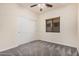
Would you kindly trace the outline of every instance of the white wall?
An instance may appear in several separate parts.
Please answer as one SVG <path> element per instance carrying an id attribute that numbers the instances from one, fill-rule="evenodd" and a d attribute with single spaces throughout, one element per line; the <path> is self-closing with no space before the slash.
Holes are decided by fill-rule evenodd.
<path id="1" fill-rule="evenodd" d="M 28 42 L 35 39 L 35 37 L 32 37 L 32 39 L 28 39 L 29 37 L 25 39 L 27 40 L 24 40 L 24 42 L 22 41 L 23 40 L 17 39 L 17 33 L 20 31 L 18 31 L 20 23 L 18 26 L 18 22 L 20 21 L 21 18 L 21 20 L 25 17 L 26 20 L 29 21 L 29 22 L 26 22 L 23 24 L 28 23 L 27 25 L 30 27 L 28 30 L 29 32 L 31 30 L 31 27 L 35 29 L 35 23 L 36 21 L 35 20 L 37 19 L 35 14 L 31 12 L 24 8 L 22 8 L 15 4 L 0 4 L 0 51 L 15 47 L 16 46 L 23 43 L 28 41 Z M 34 33 L 32 30 L 33 34 L 31 35 L 34 35 L 36 30 L 34 30 Z M 23 42 L 19 42 L 18 44 L 18 40 L 21 41 Z M 28 25 L 29 23 L 31 25 Z M 28 34 L 25 35 L 28 36 Z M 27 27 L 25 28 L 27 29 Z M 30 22 L 31 21 L 31 24 Z"/>
<path id="2" fill-rule="evenodd" d="M 77 33 L 78 35 L 77 35 L 78 37 L 77 38 L 78 38 L 78 40 L 79 40 L 79 4 L 77 4 L 77 7 L 78 9 L 77 9 Z M 79 47 L 78 50 L 79 50 Z M 78 42 L 79 42 L 79 41 Z M 79 44 L 78 45 L 79 45 Z"/>
<path id="3" fill-rule="evenodd" d="M 31 41 L 36 40 L 36 19 L 33 19 L 36 17 L 30 17 L 32 16 L 31 14 L 29 18 L 27 14 L 27 16 L 23 15 L 25 16 L 20 16 L 18 17 L 17 28 L 17 34 L 16 32 L 17 36 L 16 34 L 17 38 L 17 44 L 20 45 L 18 44 L 23 44 Z"/>
<path id="4" fill-rule="evenodd" d="M 66 45 L 76 47 L 78 47 L 79 42 L 78 44 L 77 33 L 77 6 L 74 4 L 72 4 L 61 8 L 53 9 L 52 10 L 45 13 L 41 15 L 40 15 L 39 19 L 40 18 L 38 21 L 38 27 L 39 25 L 38 30 L 39 31 L 38 36 L 39 36 L 38 39 L 47 41 L 52 42 L 53 42 Z M 46 27 L 45 20 L 51 18 L 60 16 L 60 33 L 54 33 L 46 32 L 46 28 L 44 27 Z"/>

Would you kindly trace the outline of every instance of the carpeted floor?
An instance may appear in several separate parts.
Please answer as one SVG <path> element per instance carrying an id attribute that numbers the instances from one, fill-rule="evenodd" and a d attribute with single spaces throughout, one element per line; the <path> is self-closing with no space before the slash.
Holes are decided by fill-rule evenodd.
<path id="1" fill-rule="evenodd" d="M 77 56 L 78 54 L 77 48 L 67 46 L 55 43 L 48 42 L 39 40 L 36 40 L 25 44 L 23 44 L 15 48 L 14 48 L 1 52 L 0 53 L 1 56 Z"/>

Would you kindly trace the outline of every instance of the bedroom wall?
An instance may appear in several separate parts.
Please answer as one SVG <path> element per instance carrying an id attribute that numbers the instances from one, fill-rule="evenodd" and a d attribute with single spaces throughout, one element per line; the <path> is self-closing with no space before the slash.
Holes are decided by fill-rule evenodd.
<path id="1" fill-rule="evenodd" d="M 38 32 L 39 30 L 38 37 L 39 35 L 38 39 L 47 41 L 52 42 L 53 42 L 66 45 L 70 46 L 77 47 L 79 48 L 79 41 L 78 43 L 79 40 L 77 38 L 77 5 L 75 4 L 71 4 L 69 5 L 64 7 L 53 9 L 52 10 L 42 14 L 39 16 L 38 25 Z M 46 32 L 46 27 L 45 20 L 51 18 L 60 16 L 60 33 L 58 33 Z"/>
<path id="2" fill-rule="evenodd" d="M 78 14 L 77 19 L 78 19 L 77 22 L 77 28 L 78 40 L 79 40 L 79 4 L 77 4 L 77 9 L 78 7 L 77 12 L 77 16 Z M 79 49 L 78 48 L 78 50 L 79 50 Z M 78 41 L 78 42 L 79 42 L 79 41 Z"/>
<path id="3" fill-rule="evenodd" d="M 0 51 L 15 47 L 16 46 L 20 44 L 24 44 L 23 43 L 31 41 L 35 39 L 34 35 L 36 34 L 36 29 L 35 31 L 36 26 L 35 25 L 36 21 L 35 20 L 37 19 L 35 14 L 31 12 L 24 8 L 22 8 L 16 4 L 0 4 Z M 26 24 L 29 26 L 29 29 L 27 29 L 28 27 L 23 25 L 22 26 L 26 27 L 26 31 L 28 30 L 28 33 L 27 32 L 22 32 L 24 30 L 20 31 L 17 29 L 22 28 L 21 25 L 22 24 Z M 26 37 L 22 37 L 22 38 L 26 38 L 24 40 L 20 39 L 21 37 L 19 39 L 18 36 L 19 34 L 22 35 L 23 35 L 23 33 L 27 36 Z M 29 32 L 31 34 L 32 38 L 29 39 L 30 36 L 28 38 L 28 34 Z M 24 22 L 26 18 L 26 20 L 28 21 Z M 19 31 L 21 33 L 18 34 Z M 30 29 L 32 28 L 35 30 Z M 23 18 L 23 22 L 22 20 Z M 29 23 L 30 25 L 28 25 Z M 20 22 L 22 23 L 19 23 Z"/>
<path id="4" fill-rule="evenodd" d="M 36 24 L 38 15 L 37 15 L 32 12 L 28 10 L 26 10 L 28 9 L 20 6 L 19 7 L 17 19 L 17 32 L 16 33 L 17 45 L 23 44 L 31 41 L 36 40 L 36 29 L 37 25 Z"/>

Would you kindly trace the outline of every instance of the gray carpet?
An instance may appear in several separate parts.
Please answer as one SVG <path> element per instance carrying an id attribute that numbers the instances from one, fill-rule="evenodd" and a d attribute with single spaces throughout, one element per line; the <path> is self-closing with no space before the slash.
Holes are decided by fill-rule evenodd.
<path id="1" fill-rule="evenodd" d="M 36 40 L 25 44 L 23 44 L 15 48 L 10 49 L 2 52 L 0 52 L 0 56 L 77 56 L 78 54 L 77 48 L 63 45 L 55 43 L 48 42 L 39 40 Z"/>

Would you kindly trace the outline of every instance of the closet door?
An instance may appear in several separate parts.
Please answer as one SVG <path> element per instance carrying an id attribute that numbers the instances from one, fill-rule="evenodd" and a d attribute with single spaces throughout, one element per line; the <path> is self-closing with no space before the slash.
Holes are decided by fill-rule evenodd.
<path id="1" fill-rule="evenodd" d="M 21 44 L 29 42 L 33 40 L 35 40 L 35 36 L 36 30 L 35 21 L 29 18 L 25 17 L 19 17 L 17 23 L 17 34 L 16 32 L 17 36 L 16 34 L 17 38 L 16 36 L 17 40 L 17 44 Z"/>

